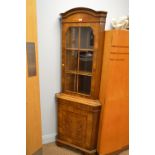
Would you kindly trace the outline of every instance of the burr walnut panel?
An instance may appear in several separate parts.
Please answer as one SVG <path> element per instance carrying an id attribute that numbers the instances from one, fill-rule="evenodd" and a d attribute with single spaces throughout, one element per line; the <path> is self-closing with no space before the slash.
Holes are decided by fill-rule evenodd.
<path id="1" fill-rule="evenodd" d="M 72 141 L 74 138 L 74 142 L 73 143 L 79 146 L 80 146 L 84 143 L 85 143 L 86 128 L 86 124 L 85 123 L 87 119 L 87 115 L 79 115 L 78 113 L 70 112 L 72 111 L 63 110 L 62 113 L 62 129 L 60 125 L 60 135 L 65 136 L 67 136 L 67 141 L 72 142 Z M 68 115 L 69 113 L 70 117 L 68 117 Z"/>
<path id="2" fill-rule="evenodd" d="M 80 100 L 80 97 L 78 103 L 75 98 L 75 101 L 71 95 L 59 94 L 57 94 L 58 110 L 58 134 L 57 138 L 59 141 L 59 139 L 63 141 L 77 146 L 83 148 L 90 150 L 94 150 L 96 148 L 97 142 L 97 132 L 99 119 L 99 115 L 101 106 L 98 102 L 100 101 L 96 100 L 92 101 L 97 103 L 93 106 L 91 106 L 87 104 L 83 104 Z M 89 101 L 91 99 L 88 99 L 88 103 Z"/>

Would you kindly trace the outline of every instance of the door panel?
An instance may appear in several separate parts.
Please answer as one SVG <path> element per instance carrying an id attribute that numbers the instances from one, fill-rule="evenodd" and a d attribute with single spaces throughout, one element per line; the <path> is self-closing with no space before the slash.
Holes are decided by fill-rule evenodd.
<path id="1" fill-rule="evenodd" d="M 104 58 L 102 66 L 102 73 L 100 93 L 100 100 L 103 106 L 101 113 L 100 120 L 99 136 L 98 143 L 98 152 L 101 154 L 108 154 L 128 147 L 129 143 L 129 56 L 128 39 L 127 39 L 129 34 L 128 31 L 118 30 L 114 30 L 112 31 L 106 31 L 105 35 L 104 48 Z"/>
<path id="2" fill-rule="evenodd" d="M 26 0 L 26 35 L 27 47 L 26 52 L 27 52 L 26 56 L 27 61 L 26 68 L 26 155 L 40 155 L 42 154 L 42 150 L 41 125 L 40 103 L 39 83 L 38 64 L 38 51 L 37 44 L 36 17 L 36 1 L 34 0 Z"/>

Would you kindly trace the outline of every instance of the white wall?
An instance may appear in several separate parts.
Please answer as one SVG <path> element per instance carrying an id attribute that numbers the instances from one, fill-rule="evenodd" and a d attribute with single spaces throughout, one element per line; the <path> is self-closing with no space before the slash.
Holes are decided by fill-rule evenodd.
<path id="1" fill-rule="evenodd" d="M 39 61 L 40 83 L 41 107 L 42 123 L 43 143 L 47 143 L 54 140 L 56 133 L 56 112 L 55 93 L 60 91 L 60 63 L 61 46 L 60 48 L 61 41 L 60 34 L 60 24 L 59 20 L 60 16 L 59 14 L 68 10 L 75 7 L 86 7 L 91 8 L 95 10 L 108 11 L 106 26 L 106 30 L 110 28 L 110 24 L 111 18 L 120 16 L 124 15 L 128 15 L 128 0 L 52 0 L 37 0 L 37 11 L 38 35 L 39 57 Z"/>

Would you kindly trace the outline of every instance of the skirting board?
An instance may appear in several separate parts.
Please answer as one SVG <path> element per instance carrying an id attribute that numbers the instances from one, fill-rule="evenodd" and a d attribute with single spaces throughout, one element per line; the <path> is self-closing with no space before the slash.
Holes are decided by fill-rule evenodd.
<path id="1" fill-rule="evenodd" d="M 53 142 L 55 142 L 56 138 L 56 133 L 52 133 L 54 134 L 43 135 L 42 138 L 42 143 L 45 144 Z"/>

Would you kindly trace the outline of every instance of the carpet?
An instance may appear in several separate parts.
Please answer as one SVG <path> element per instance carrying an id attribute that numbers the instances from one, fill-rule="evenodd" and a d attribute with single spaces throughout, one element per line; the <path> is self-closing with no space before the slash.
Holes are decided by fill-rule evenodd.
<path id="1" fill-rule="evenodd" d="M 82 155 L 82 154 L 79 150 L 73 149 L 69 147 L 59 147 L 54 143 L 51 143 L 43 145 L 43 155 Z M 125 151 L 119 154 L 122 155 L 129 155 L 129 151 L 127 151 L 129 150 Z"/>

